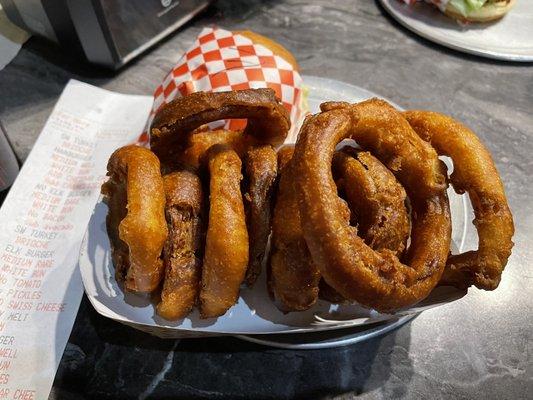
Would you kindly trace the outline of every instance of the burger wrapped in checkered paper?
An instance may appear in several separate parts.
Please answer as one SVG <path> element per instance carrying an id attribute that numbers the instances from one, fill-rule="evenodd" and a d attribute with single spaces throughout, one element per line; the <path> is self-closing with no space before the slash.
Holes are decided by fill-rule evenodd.
<path id="1" fill-rule="evenodd" d="M 302 80 L 295 61 L 289 60 L 290 54 L 280 46 L 283 51 L 274 53 L 271 49 L 262 44 L 261 40 L 250 39 L 261 36 L 247 32 L 238 33 L 216 28 L 205 28 L 156 89 L 154 93 L 154 102 L 149 121 L 148 127 L 161 106 L 179 97 L 196 92 L 218 92 L 262 88 L 271 88 L 287 109 L 291 120 L 291 130 L 286 141 L 295 141 L 298 128 L 306 110 L 303 97 Z M 224 128 L 234 130 L 243 128 L 245 121 L 231 120 L 210 124 L 211 128 L 224 126 Z M 146 143 L 149 135 L 143 134 L 140 141 Z M 281 54 L 287 54 L 284 58 Z"/>

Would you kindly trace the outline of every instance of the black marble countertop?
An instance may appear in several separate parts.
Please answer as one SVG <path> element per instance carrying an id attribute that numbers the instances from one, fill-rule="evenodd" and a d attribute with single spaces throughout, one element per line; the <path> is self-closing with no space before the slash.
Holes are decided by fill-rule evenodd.
<path id="1" fill-rule="evenodd" d="M 109 73 L 84 65 L 39 39 L 31 39 L 9 66 L 0 72 L 0 117 L 19 157 L 24 161 L 68 79 L 74 78 L 115 91 L 136 94 L 149 94 L 203 27 L 213 23 L 229 29 L 252 29 L 281 42 L 294 53 L 304 74 L 323 76 L 349 82 L 380 94 L 407 108 L 427 108 L 450 114 L 472 127 L 490 148 L 504 181 L 516 222 L 515 248 L 497 292 L 485 292 L 473 289 L 464 299 L 422 314 L 412 322 L 384 336 L 362 343 L 337 349 L 302 351 L 272 349 L 226 337 L 186 340 L 161 340 L 111 321 L 97 314 L 84 297 L 54 383 L 50 399 L 107 398 L 333 398 L 346 399 L 358 395 L 364 399 L 411 398 L 453 398 L 514 399 L 531 398 L 533 391 L 533 276 L 529 264 L 533 259 L 533 194 L 531 176 L 533 172 L 533 65 L 498 62 L 454 52 L 419 38 L 402 28 L 388 17 L 376 2 L 369 0 L 282 1 L 230 0 L 219 2 L 194 21 L 117 73 Z"/>

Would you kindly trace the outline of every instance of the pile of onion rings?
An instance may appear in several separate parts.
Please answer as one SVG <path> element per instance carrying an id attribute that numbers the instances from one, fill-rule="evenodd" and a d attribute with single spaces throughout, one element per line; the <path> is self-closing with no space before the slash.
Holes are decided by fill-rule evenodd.
<path id="1" fill-rule="evenodd" d="M 276 231 L 276 217 L 274 225 L 271 290 L 286 310 L 302 310 L 311 306 L 320 287 L 324 288 L 325 296 L 352 301 L 383 312 L 391 312 L 414 305 L 425 298 L 439 283 L 464 288 L 472 285 L 488 290 L 496 289 L 511 251 L 514 229 L 512 217 L 500 178 L 488 151 L 472 131 L 451 118 L 434 112 L 417 111 L 399 112 L 383 100 L 372 99 L 356 104 L 325 102 L 321 107 L 322 112 L 308 117 L 302 126 L 292 159 L 282 173 L 281 184 L 292 187 L 291 202 L 296 204 L 300 226 L 290 235 Z M 451 227 L 450 208 L 446 192 L 448 181 L 458 193 L 467 193 L 473 205 L 479 240 L 478 250 L 450 256 Z M 287 298 L 280 283 L 296 269 L 307 278 L 312 277 L 312 299 Z M 308 254 L 296 268 L 285 249 L 294 245 L 296 231 Z M 349 154 L 336 152 L 337 145 L 345 139 L 352 139 L 365 151 L 350 158 Z M 404 250 L 409 227 L 403 203 L 407 195 L 411 209 L 410 245 Z M 438 155 L 445 155 L 452 159 L 454 170 L 450 177 Z M 286 268 L 279 268 L 275 255 L 283 251 Z M 285 193 L 281 185 L 278 200 L 282 213 Z M 317 283 L 317 270 L 323 281 Z M 338 194 L 344 195 L 346 202 Z"/>
<path id="2" fill-rule="evenodd" d="M 511 253 L 514 225 L 500 177 L 486 148 L 472 131 L 449 117 L 434 112 L 420 111 L 400 112 L 383 100 L 372 99 L 359 103 L 330 102 L 322 104 L 320 113 L 306 117 L 296 144 L 274 149 L 285 140 L 290 124 L 287 112 L 269 88 L 217 93 L 197 93 L 174 100 L 156 114 L 151 130 L 151 150 L 129 145 L 114 152 L 108 163 L 109 180 L 101 188 L 109 208 L 107 223 L 117 280 L 129 291 L 158 294 L 157 315 L 169 320 L 183 319 L 197 305 L 202 319 L 222 316 L 237 302 L 243 281 L 252 289 L 267 259 L 267 287 L 278 308 L 284 312 L 308 310 L 320 298 L 333 302 L 354 302 L 386 313 L 412 306 L 425 298 L 438 284 L 494 290 Z M 449 182 L 458 193 L 467 193 L 472 202 L 479 239 L 479 249 L 451 256 L 451 218 L 447 190 Z M 207 130 L 206 123 L 229 118 L 247 118 L 245 131 Z M 451 176 L 438 156 L 450 156 L 454 167 Z M 352 144 L 339 148 L 338 143 L 351 138 Z"/>
<path id="3" fill-rule="evenodd" d="M 117 279 L 127 290 L 143 293 L 157 293 L 159 297 L 156 313 L 169 321 L 184 318 L 197 304 L 202 318 L 217 317 L 224 314 L 238 300 L 241 282 L 252 288 L 259 276 L 271 229 L 271 213 L 277 179 L 277 156 L 274 147 L 284 141 L 290 127 L 288 112 L 270 88 L 216 93 L 195 93 L 175 100 L 163 106 L 155 116 L 151 129 L 151 150 L 130 145 L 118 150 L 111 156 L 108 166 L 109 181 L 103 185 L 102 192 L 109 206 L 108 227 Z M 205 124 L 231 118 L 247 118 L 245 131 L 208 130 Z M 134 221 L 137 230 L 125 236 L 127 221 Z M 144 257 L 145 263 L 137 263 L 138 254 Z M 135 204 L 142 204 L 145 209 L 138 209 Z"/>

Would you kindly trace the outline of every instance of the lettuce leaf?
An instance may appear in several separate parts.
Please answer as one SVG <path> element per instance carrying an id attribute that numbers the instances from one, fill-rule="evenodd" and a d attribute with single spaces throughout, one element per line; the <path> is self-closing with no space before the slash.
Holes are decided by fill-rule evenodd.
<path id="1" fill-rule="evenodd" d="M 486 0 L 450 0 L 450 4 L 451 4 L 460 11 L 462 15 L 466 17 L 471 12 L 479 9 L 488 1 Z"/>

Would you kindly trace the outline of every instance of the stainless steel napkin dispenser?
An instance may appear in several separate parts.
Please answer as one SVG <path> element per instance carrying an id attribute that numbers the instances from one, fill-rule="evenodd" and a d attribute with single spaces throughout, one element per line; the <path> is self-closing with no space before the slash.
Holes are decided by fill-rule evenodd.
<path id="1" fill-rule="evenodd" d="M 69 50 L 81 52 L 90 62 L 115 69 L 120 67 L 169 34 L 207 7 L 209 0 L 0 0 L 4 10 L 11 20 L 25 30 L 48 38 Z"/>

